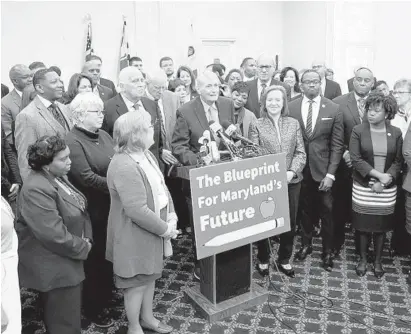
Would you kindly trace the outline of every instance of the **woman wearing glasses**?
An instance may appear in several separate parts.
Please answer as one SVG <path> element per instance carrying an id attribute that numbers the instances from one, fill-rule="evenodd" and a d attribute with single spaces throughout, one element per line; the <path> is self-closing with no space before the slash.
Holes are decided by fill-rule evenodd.
<path id="1" fill-rule="evenodd" d="M 78 94 L 70 104 L 74 126 L 65 139 L 70 150 L 71 168 L 68 176 L 73 185 L 83 193 L 87 199 L 90 218 L 92 224 L 94 241 L 93 247 L 85 264 L 85 270 L 86 278 L 83 289 L 83 301 L 85 316 L 99 327 L 109 327 L 112 323 L 104 312 L 112 296 L 112 289 L 113 285 L 112 278 L 113 274 L 111 263 L 105 260 L 105 251 L 107 231 L 107 224 L 110 205 L 110 197 L 106 179 L 108 166 L 114 153 L 112 138 L 104 131 L 100 129 L 103 121 L 103 101 L 92 92 Z"/>

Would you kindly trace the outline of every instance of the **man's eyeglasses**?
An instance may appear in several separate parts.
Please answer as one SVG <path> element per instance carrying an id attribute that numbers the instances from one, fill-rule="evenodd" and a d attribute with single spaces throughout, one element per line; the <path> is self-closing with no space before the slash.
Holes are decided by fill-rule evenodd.
<path id="1" fill-rule="evenodd" d="M 308 85 L 312 85 L 310 84 L 317 85 L 321 83 L 321 81 L 319 80 L 303 80 L 302 83 Z"/>
<path id="2" fill-rule="evenodd" d="M 393 91 L 392 93 L 393 95 L 400 94 L 404 94 L 411 93 L 411 92 L 407 91 L 402 92 L 400 91 Z"/>

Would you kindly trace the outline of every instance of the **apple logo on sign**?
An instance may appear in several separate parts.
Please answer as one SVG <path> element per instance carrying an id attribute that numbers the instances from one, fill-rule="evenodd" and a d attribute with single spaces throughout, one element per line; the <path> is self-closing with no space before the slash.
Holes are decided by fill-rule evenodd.
<path id="1" fill-rule="evenodd" d="M 260 212 L 263 218 L 266 219 L 273 216 L 275 211 L 276 206 L 274 201 L 273 198 L 269 197 L 268 198 L 268 199 L 264 201 L 260 204 Z"/>

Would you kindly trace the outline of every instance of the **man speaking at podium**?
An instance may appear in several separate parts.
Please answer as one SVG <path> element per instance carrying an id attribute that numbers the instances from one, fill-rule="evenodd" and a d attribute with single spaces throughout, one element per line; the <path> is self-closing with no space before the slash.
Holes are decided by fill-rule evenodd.
<path id="1" fill-rule="evenodd" d="M 177 117 L 171 144 L 173 155 L 184 165 L 188 166 L 197 164 L 197 155 L 200 151 L 201 144 L 199 142 L 199 138 L 201 138 L 206 130 L 210 131 L 209 122 L 220 123 L 228 122 L 234 123 L 234 105 L 231 99 L 219 97 L 220 82 L 216 74 L 210 71 L 206 71 L 197 78 L 198 91 L 201 95 L 180 107 L 177 111 Z M 191 197 L 189 181 L 183 179 L 183 191 L 185 194 L 190 213 L 190 225 L 192 229 L 194 251 L 195 249 L 194 233 L 193 228 Z M 199 268 L 197 260 L 194 275 L 199 280 Z"/>

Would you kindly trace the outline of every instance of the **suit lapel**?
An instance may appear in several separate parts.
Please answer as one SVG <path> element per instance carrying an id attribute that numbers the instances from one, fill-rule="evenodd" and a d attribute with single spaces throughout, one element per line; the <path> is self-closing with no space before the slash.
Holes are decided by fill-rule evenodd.
<path id="1" fill-rule="evenodd" d="M 322 119 L 325 115 L 326 107 L 327 105 L 324 99 L 325 98 L 321 98 L 320 103 L 318 115 L 317 117 L 311 138 L 314 138 L 319 130 L 319 127 L 320 129 Z"/>
<path id="2" fill-rule="evenodd" d="M 387 170 L 390 165 L 391 165 L 394 158 L 395 158 L 396 150 L 395 145 L 396 147 L 396 140 L 394 137 L 393 129 L 391 125 L 387 122 L 386 125 L 387 146 L 387 158 L 385 162 L 385 170 Z M 393 154 L 389 153 L 393 151 Z"/>
<path id="3" fill-rule="evenodd" d="M 61 133 L 56 129 L 63 129 L 61 125 L 51 114 L 40 100 L 36 97 L 34 101 L 39 113 L 43 118 L 56 133 Z"/>
<path id="4" fill-rule="evenodd" d="M 356 125 L 361 123 L 357 104 L 354 93 L 353 91 L 349 96 L 348 99 L 347 106 L 350 111 L 350 112 L 352 115 Z"/>
<path id="5" fill-rule="evenodd" d="M 203 128 L 203 130 L 208 130 L 209 128 L 208 122 L 206 117 L 204 108 L 199 97 L 197 97 L 196 104 L 194 111 L 198 119 L 200 124 Z"/>
<path id="6" fill-rule="evenodd" d="M 117 106 L 116 111 L 118 114 L 120 116 L 128 112 L 128 109 L 121 95 L 122 94 L 118 94 L 119 97 L 116 102 L 117 102 L 116 105 Z"/>
<path id="7" fill-rule="evenodd" d="M 13 101 L 20 110 L 21 107 L 21 103 L 22 99 L 18 93 L 17 93 L 15 89 L 13 89 L 13 92 L 12 90 L 11 94 Z"/>

